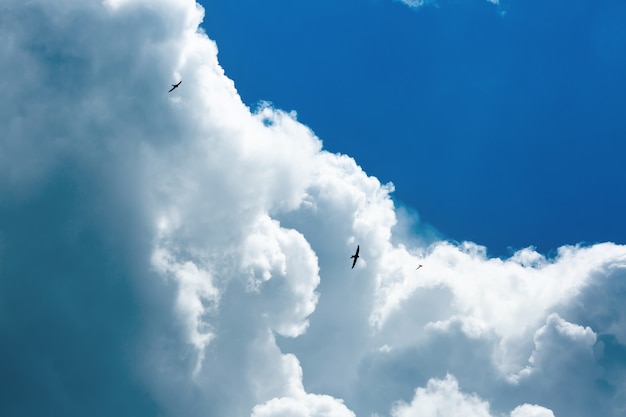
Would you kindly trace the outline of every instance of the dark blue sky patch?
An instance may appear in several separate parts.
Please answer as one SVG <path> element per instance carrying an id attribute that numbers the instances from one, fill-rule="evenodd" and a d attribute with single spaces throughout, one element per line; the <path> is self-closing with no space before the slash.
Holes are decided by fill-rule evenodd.
<path id="1" fill-rule="evenodd" d="M 440 7 L 424 7 L 413 13 L 399 2 L 318 2 L 313 5 L 274 1 L 256 5 L 207 0 L 204 28 L 218 44 L 220 61 L 235 83 L 244 101 L 254 108 L 258 100 L 271 100 L 277 107 L 297 111 L 300 119 L 317 133 L 329 151 L 351 154 L 368 173 L 396 185 L 395 198 L 418 210 L 422 218 L 456 241 L 469 240 L 488 246 L 490 253 L 500 256 L 532 244 L 544 253 L 563 244 L 606 241 L 623 242 L 626 226 L 620 219 L 626 208 L 626 199 L 618 192 L 626 176 L 626 169 L 620 162 L 626 135 L 626 83 L 623 76 L 626 65 L 626 34 L 616 23 L 618 15 L 626 18 L 625 8 L 614 2 L 573 1 L 565 7 L 555 1 L 507 2 L 498 7 L 485 1 L 441 2 Z"/>

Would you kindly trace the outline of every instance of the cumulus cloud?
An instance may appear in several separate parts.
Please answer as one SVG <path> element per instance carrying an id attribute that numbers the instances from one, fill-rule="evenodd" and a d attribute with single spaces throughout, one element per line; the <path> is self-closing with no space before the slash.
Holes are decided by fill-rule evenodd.
<path id="1" fill-rule="evenodd" d="M 424 416 L 428 417 L 441 415 L 477 417 L 490 417 L 489 407 L 488 403 L 482 400 L 475 395 L 469 395 L 459 392 L 458 382 L 449 374 L 444 380 L 430 380 L 425 388 L 418 388 L 413 399 L 410 404 L 400 403 L 395 405 L 391 413 L 392 417 L 399 417 Z"/>
<path id="2" fill-rule="evenodd" d="M 394 187 L 368 175 L 350 156 L 323 151 L 322 142 L 296 115 L 262 103 L 253 110 L 245 105 L 219 63 L 217 45 L 199 28 L 204 10 L 192 0 L 66 0 L 60 3 L 8 0 L 0 18 L 0 81 L 6 98 L 0 106 L 0 121 L 6 129 L 0 140 L 0 331 L 11 341 L 0 348 L 1 382 L 11 390 L 0 392 L 0 415 L 126 415 L 332 416 L 442 414 L 488 416 L 509 413 L 513 417 L 589 414 L 594 409 L 612 417 L 624 406 L 624 364 L 618 358 L 624 347 L 622 294 L 626 247 L 610 243 L 563 247 L 551 259 L 527 247 L 507 259 L 491 258 L 478 243 L 423 242 L 401 221 L 390 195 Z M 352 271 L 349 258 L 358 244 L 362 256 Z M 169 85 L 180 80 L 184 83 L 169 94 Z"/>
<path id="3" fill-rule="evenodd" d="M 554 417 L 554 413 L 552 411 L 540 406 L 536 405 L 525 404 L 518 407 L 511 412 L 511 417 Z"/>
<path id="4" fill-rule="evenodd" d="M 601 244 L 590 247 L 561 247 L 554 259 L 548 260 L 530 248 L 518 251 L 510 259 L 487 258 L 486 248 L 467 242 L 459 246 L 444 243 L 434 245 L 427 254 L 422 255 L 421 260 L 428 268 L 412 271 L 411 255 L 403 248 L 388 252 L 386 256 L 398 258 L 384 263 L 377 293 L 379 297 L 371 319 L 379 328 L 383 328 L 388 320 L 392 320 L 395 312 L 419 292 L 437 288 L 447 289 L 453 298 L 452 311 L 439 318 L 431 320 L 426 327 L 433 330 L 445 331 L 455 324 L 459 324 L 466 335 L 472 337 L 493 334 L 500 340 L 500 365 L 504 371 L 510 371 L 518 365 L 510 361 L 513 346 L 535 329 L 552 310 L 576 296 L 582 288 L 588 284 L 592 275 L 608 264 L 624 264 L 626 260 L 621 246 L 610 244 Z"/>
<path id="5" fill-rule="evenodd" d="M 252 417 L 319 417 L 326 416 L 349 417 L 355 417 L 354 413 L 347 408 L 341 401 L 326 395 L 307 394 L 304 390 L 301 380 L 302 376 L 302 372 L 296 358 L 292 355 L 285 355 L 282 359 L 284 364 L 293 369 L 292 375 L 287 392 L 288 396 L 278 398 L 276 397 L 262 404 L 256 405 L 252 411 Z"/>
<path id="6" fill-rule="evenodd" d="M 445 379 L 432 379 L 428 381 L 426 388 L 418 388 L 410 404 L 402 402 L 395 404 L 391 411 L 391 417 L 411 417 L 415 416 L 432 417 L 442 416 L 493 417 L 488 402 L 483 400 L 475 394 L 466 394 L 460 391 L 457 379 L 450 375 L 446 375 Z M 535 405 L 525 404 L 515 408 L 511 413 L 510 417 L 555 417 L 551 410 Z"/>

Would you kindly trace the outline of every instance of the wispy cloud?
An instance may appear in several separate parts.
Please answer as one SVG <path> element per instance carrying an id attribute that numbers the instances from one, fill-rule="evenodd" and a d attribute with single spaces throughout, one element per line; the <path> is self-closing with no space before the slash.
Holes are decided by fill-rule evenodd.
<path id="1" fill-rule="evenodd" d="M 438 0 L 398 0 L 400 1 L 406 5 L 410 7 L 415 9 L 428 5 L 436 5 L 442 0 L 436 1 Z M 499 0 L 485 0 L 490 3 L 495 4 L 499 4 Z"/>

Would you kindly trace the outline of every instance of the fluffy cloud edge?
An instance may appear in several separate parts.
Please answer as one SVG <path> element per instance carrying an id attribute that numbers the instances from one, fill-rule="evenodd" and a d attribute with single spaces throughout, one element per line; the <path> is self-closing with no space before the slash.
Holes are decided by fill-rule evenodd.
<path id="1" fill-rule="evenodd" d="M 447 374 L 444 379 L 430 379 L 424 388 L 420 387 L 415 390 L 414 396 L 410 403 L 399 401 L 391 408 L 391 417 L 434 417 L 443 416 L 484 417 L 498 417 L 491 413 L 489 403 L 473 393 L 468 394 L 461 391 L 457 380 L 452 374 Z M 510 417 L 554 417 L 553 411 L 538 405 L 524 404 L 517 407 L 510 413 Z"/>

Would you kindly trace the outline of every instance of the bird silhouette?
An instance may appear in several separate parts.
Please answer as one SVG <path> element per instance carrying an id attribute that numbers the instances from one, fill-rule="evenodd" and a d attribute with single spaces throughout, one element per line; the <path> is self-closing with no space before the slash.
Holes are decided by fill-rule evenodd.
<path id="1" fill-rule="evenodd" d="M 351 269 L 353 269 L 356 263 L 358 258 L 359 258 L 359 253 L 360 247 L 358 244 L 357 247 L 355 254 L 350 257 L 354 259 L 353 261 Z"/>
<path id="2" fill-rule="evenodd" d="M 419 265 L 418 266 L 416 269 L 417 270 L 421 268 L 423 266 L 421 264 Z"/>
<path id="3" fill-rule="evenodd" d="M 183 80 L 179 81 L 180 82 L 176 84 L 172 84 L 172 88 L 167 92 L 170 92 L 177 88 L 182 82 L 182 81 Z"/>

